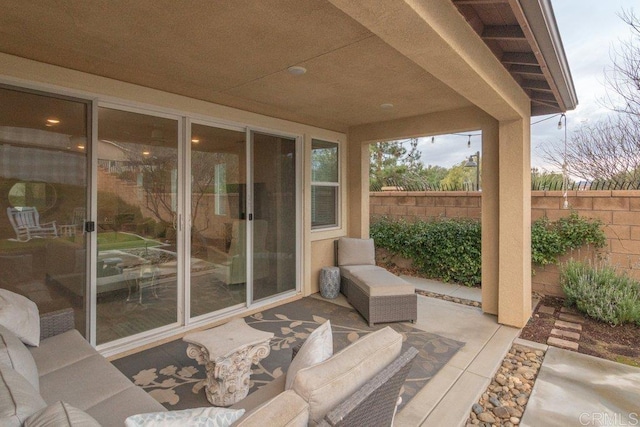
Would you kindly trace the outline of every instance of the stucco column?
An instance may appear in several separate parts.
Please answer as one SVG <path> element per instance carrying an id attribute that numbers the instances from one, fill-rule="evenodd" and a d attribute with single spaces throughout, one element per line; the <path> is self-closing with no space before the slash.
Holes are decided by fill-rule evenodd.
<path id="1" fill-rule="evenodd" d="M 531 185 L 530 166 L 530 119 L 521 119 L 510 121 L 500 121 L 499 126 L 499 199 L 500 205 L 498 238 L 499 242 L 498 317 L 499 323 L 523 328 L 531 314 L 531 204 L 530 189 Z"/>
<path id="2" fill-rule="evenodd" d="M 485 313 L 498 314 L 499 264 L 499 226 L 500 216 L 499 181 L 499 130 L 498 121 L 491 119 L 482 126 L 482 154 L 481 158 L 482 170 L 482 247 L 482 308 Z"/>
<path id="3" fill-rule="evenodd" d="M 358 141 L 350 141 L 348 145 L 348 172 L 347 176 L 348 182 L 348 236 L 359 238 L 369 238 L 369 144 Z"/>

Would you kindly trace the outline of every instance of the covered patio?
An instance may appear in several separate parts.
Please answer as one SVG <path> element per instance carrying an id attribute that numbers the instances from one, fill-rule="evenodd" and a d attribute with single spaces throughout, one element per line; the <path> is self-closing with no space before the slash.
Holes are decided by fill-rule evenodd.
<path id="1" fill-rule="evenodd" d="M 35 1 L 5 2 L 0 20 L 0 81 L 2 87 L 85 100 L 90 113 L 88 141 L 98 151 L 100 120 L 114 120 L 105 114 L 115 111 L 144 111 L 172 118 L 178 148 L 175 168 L 183 171 L 185 183 L 192 172 L 188 139 L 197 144 L 184 123 L 216 123 L 241 135 L 279 135 L 278 147 L 297 143 L 301 169 L 290 187 L 295 189 L 295 232 L 270 240 L 273 245 L 287 246 L 288 252 L 272 250 L 273 260 L 295 260 L 287 284 L 274 283 L 274 299 L 257 302 L 244 294 L 239 307 L 194 320 L 190 318 L 188 264 L 190 257 L 191 208 L 188 196 L 176 195 L 174 216 L 164 221 L 178 231 L 174 246 L 177 254 L 174 323 L 159 331 L 134 336 L 130 342 L 101 348 L 105 355 L 114 355 L 264 308 L 318 293 L 318 272 L 334 262 L 333 242 L 340 236 L 367 237 L 369 233 L 369 144 L 373 142 L 478 130 L 482 131 L 482 312 L 497 316 L 497 324 L 522 328 L 531 314 L 530 218 L 530 118 L 535 115 L 565 112 L 576 107 L 577 99 L 549 0 L 449 0 L 304 1 L 191 2 L 115 1 L 97 4 L 76 0 L 60 5 Z M 318 140 L 337 144 L 339 165 L 333 196 L 335 220 L 328 225 L 316 226 L 312 154 Z M 86 287 L 78 292 L 86 308 L 86 337 L 95 345 L 95 329 L 97 242 L 91 232 L 87 233 Z M 100 224 L 96 206 L 97 188 L 89 186 L 87 220 Z M 2 108 L 2 126 L 26 112 Z M 98 178 L 98 165 L 90 167 L 89 183 Z M 282 206 L 286 197 L 272 198 L 274 206 Z M 419 317 L 418 325 L 430 326 Z M 99 163 L 95 154 L 89 161 Z"/>

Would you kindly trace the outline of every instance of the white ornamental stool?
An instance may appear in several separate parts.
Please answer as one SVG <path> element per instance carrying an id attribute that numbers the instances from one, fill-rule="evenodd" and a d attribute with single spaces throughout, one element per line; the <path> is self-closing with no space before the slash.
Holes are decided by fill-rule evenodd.
<path id="1" fill-rule="evenodd" d="M 251 367 L 270 354 L 270 341 L 274 334 L 269 332 L 260 331 L 249 326 L 242 318 L 232 320 L 224 325 L 203 331 L 188 334 L 182 338 L 188 344 L 187 355 L 206 367 L 207 381 L 205 392 L 208 401 L 215 406 L 229 406 L 238 402 L 247 396 L 249 390 Z"/>
<path id="2" fill-rule="evenodd" d="M 340 291 L 340 271 L 339 267 L 323 267 L 320 272 L 319 280 L 320 282 L 320 292 L 322 297 L 330 299 L 333 299 L 337 297 Z"/>

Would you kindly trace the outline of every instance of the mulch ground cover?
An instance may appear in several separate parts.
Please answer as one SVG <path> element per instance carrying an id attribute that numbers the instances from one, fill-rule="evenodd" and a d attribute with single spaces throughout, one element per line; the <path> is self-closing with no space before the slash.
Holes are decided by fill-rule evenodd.
<path id="1" fill-rule="evenodd" d="M 632 366 L 640 367 L 640 326 L 635 324 L 626 324 L 614 326 L 595 320 L 576 311 L 572 311 L 572 315 L 583 317 L 582 328 L 580 335 L 578 352 L 626 364 Z M 556 321 L 560 313 L 560 308 L 565 305 L 564 299 L 555 297 L 545 296 L 538 305 L 530 320 L 523 329 L 520 337 L 535 342 L 546 344 Z M 544 306 L 557 308 L 553 315 L 538 311 Z"/>

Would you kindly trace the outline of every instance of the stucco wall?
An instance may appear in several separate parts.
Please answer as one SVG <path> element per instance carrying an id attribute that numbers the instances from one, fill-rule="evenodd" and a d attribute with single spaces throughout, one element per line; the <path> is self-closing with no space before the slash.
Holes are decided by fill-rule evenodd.
<path id="1" fill-rule="evenodd" d="M 608 191 L 573 191 L 568 193 L 569 210 L 563 209 L 563 196 L 561 191 L 531 191 L 532 222 L 545 215 L 552 221 L 569 214 L 572 208 L 582 216 L 603 220 L 607 242 L 601 254 L 612 264 L 623 270 L 636 280 L 640 280 L 640 191 L 606 190 Z M 393 192 L 371 192 L 370 197 L 371 220 L 383 216 L 410 221 L 418 218 L 425 219 L 437 217 L 454 218 L 470 218 L 479 219 L 481 215 L 481 194 L 476 192 Z M 543 267 L 534 266 L 535 273 L 532 279 L 532 287 L 535 292 L 551 295 L 562 295 L 557 265 Z M 582 248 L 562 258 L 563 262 L 571 258 L 596 260 L 597 255 L 589 248 Z"/>

